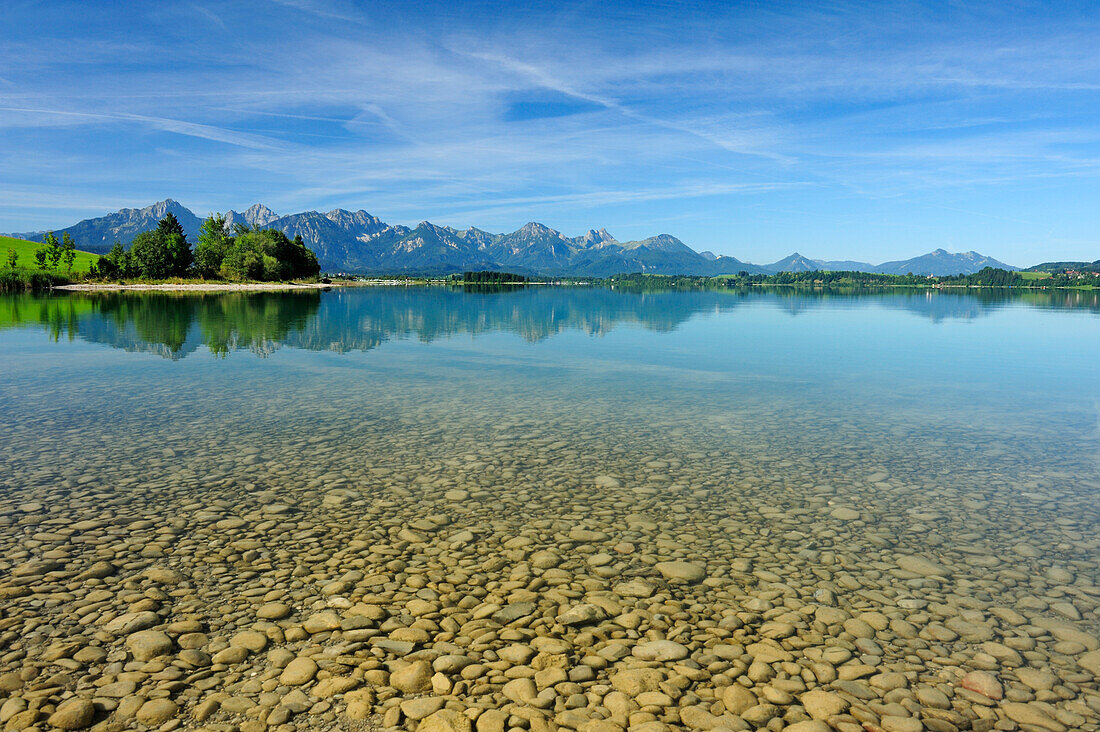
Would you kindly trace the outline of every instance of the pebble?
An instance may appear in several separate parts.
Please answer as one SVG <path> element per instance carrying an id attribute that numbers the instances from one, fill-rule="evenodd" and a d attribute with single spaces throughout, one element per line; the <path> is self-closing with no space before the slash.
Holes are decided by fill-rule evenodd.
<path id="1" fill-rule="evenodd" d="M 1003 688 L 1001 684 L 995 677 L 988 673 L 981 671 L 971 671 L 962 677 L 959 684 L 962 688 L 975 692 L 993 700 L 999 700 L 1003 698 Z"/>
<path id="2" fill-rule="evenodd" d="M 148 661 L 154 658 L 168 654 L 173 650 L 174 644 L 171 638 L 163 632 L 150 630 L 132 633 L 126 640 L 126 644 L 137 661 Z"/>
<path id="3" fill-rule="evenodd" d="M 683 561 L 672 561 L 668 562 L 660 562 L 654 566 L 662 575 L 666 579 L 670 581 L 676 581 L 690 583 L 696 583 L 702 581 L 706 576 L 706 568 L 698 563 Z"/>
<path id="4" fill-rule="evenodd" d="M 815 720 L 826 720 L 841 714 L 847 710 L 849 703 L 842 697 L 837 694 L 820 689 L 815 689 L 802 694 L 798 699 L 808 714 Z"/>
<path id="5" fill-rule="evenodd" d="M 64 730 L 73 730 L 84 729 L 92 724 L 95 714 L 95 707 L 90 699 L 78 698 L 71 698 L 59 704 L 54 713 L 49 716 L 47 723 L 52 726 Z"/>
<path id="6" fill-rule="evenodd" d="M 413 693 L 426 691 L 431 688 L 431 680 L 433 672 L 431 665 L 425 660 L 415 661 L 392 673 L 390 677 L 390 685 L 402 692 L 409 692 Z"/>
<path id="7" fill-rule="evenodd" d="M 1095 541 L 1095 479 L 1084 464 L 1051 465 L 1037 449 L 988 463 L 975 459 L 998 434 L 961 433 L 932 408 L 925 429 L 852 411 L 788 414 L 760 403 L 695 424 L 677 404 L 626 429 L 594 384 L 590 394 L 603 426 L 539 401 L 531 413 L 499 410 L 489 420 L 468 401 L 445 395 L 423 408 L 415 382 L 402 394 L 386 395 L 362 379 L 347 384 L 356 419 L 320 399 L 308 414 L 243 410 L 210 434 L 187 425 L 211 425 L 205 417 L 171 421 L 177 393 L 164 384 L 161 421 L 111 411 L 112 439 L 65 461 L 63 443 L 32 444 L 0 423 L 0 454 L 11 478 L 0 493 L 0 727 L 211 729 L 278 732 L 349 727 L 482 732 L 714 729 L 810 732 L 1100 729 L 1100 546 Z M 271 393 L 225 393 L 226 406 L 268 402 Z M 1064 439 L 1032 422 L 1035 444 Z"/>
<path id="8" fill-rule="evenodd" d="M 469 718 L 457 711 L 444 709 L 436 712 L 421 721 L 417 728 L 417 732 L 472 732 L 473 727 Z M 493 728 L 486 724 L 484 731 L 480 724 L 477 732 L 490 732 Z"/>
<path id="9" fill-rule="evenodd" d="M 142 704 L 136 715 L 137 720 L 143 724 L 150 726 L 157 726 L 175 717 L 178 711 L 178 707 L 176 703 L 169 699 L 160 698 L 150 700 Z"/>
<path id="10" fill-rule="evenodd" d="M 265 603 L 256 612 L 258 618 L 266 620 L 280 620 L 290 616 L 292 612 L 291 608 L 284 603 L 278 602 Z"/>
<path id="11" fill-rule="evenodd" d="M 632 650 L 632 656 L 644 661 L 652 661 L 665 662 L 682 660 L 690 656 L 690 650 L 682 644 L 667 640 L 656 640 L 636 645 Z"/>
<path id="12" fill-rule="evenodd" d="M 306 657 L 298 657 L 288 663 L 279 676 L 280 683 L 289 686 L 300 686 L 308 683 L 314 678 L 319 668 L 313 659 Z"/>

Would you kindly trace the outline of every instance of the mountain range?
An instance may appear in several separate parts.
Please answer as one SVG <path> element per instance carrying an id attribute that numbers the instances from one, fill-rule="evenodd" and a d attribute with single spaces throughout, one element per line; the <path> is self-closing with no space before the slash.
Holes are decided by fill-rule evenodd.
<path id="1" fill-rule="evenodd" d="M 822 270 L 842 270 L 897 274 L 940 275 L 971 274 L 987 266 L 1012 270 L 1019 269 L 977 252 L 950 253 L 940 249 L 918 257 L 879 264 L 811 259 L 796 253 L 771 264 L 754 264 L 729 256 L 696 251 L 667 233 L 636 241 L 620 242 L 602 228 L 574 238 L 539 223 L 531 222 L 514 232 L 498 234 L 472 228 L 461 230 L 424 221 L 413 228 L 387 224 L 368 212 L 337 209 L 324 213 L 312 211 L 281 216 L 259 203 L 242 212 L 230 211 L 226 214 L 227 227 L 237 224 L 279 229 L 292 238 L 299 235 L 317 256 L 324 272 L 440 275 L 470 270 L 503 270 L 530 275 L 600 277 L 633 272 L 660 274 L 709 275 L 745 273 L 760 274 Z M 80 249 L 104 254 L 117 240 L 126 245 L 139 233 L 153 229 L 169 211 L 179 220 L 191 242 L 196 242 L 203 220 L 175 200 L 167 199 L 143 208 L 128 208 L 53 231 L 59 236 L 68 232 Z M 45 232 L 11 233 L 16 238 L 40 240 Z"/>

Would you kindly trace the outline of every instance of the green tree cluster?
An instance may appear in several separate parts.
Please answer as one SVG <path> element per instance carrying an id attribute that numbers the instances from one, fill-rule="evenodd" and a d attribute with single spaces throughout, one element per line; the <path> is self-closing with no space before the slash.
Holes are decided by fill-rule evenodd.
<path id="1" fill-rule="evenodd" d="M 60 242 L 52 232 L 48 232 L 44 238 L 43 245 L 35 251 L 35 260 L 38 267 L 43 270 L 50 269 L 57 269 L 60 264 L 64 263 L 66 269 L 70 274 L 76 257 L 76 250 L 74 242 L 68 233 L 64 233 Z M 14 251 L 8 254 L 14 270 L 14 263 L 11 256 Z"/>
<path id="2" fill-rule="evenodd" d="M 941 283 L 948 284 L 959 284 L 1001 287 L 1023 286 L 1027 284 L 1026 280 L 1019 273 L 998 268 L 986 267 L 976 273 L 968 275 L 947 276 L 938 278 Z"/>
<path id="3" fill-rule="evenodd" d="M 607 284 L 634 289 L 659 289 L 688 288 L 692 289 L 733 288 L 761 285 L 782 285 L 816 287 L 860 287 L 901 286 L 972 285 L 988 287 L 1040 287 L 1053 282 L 1053 278 L 1030 283 L 1017 272 L 987 267 L 974 274 L 932 277 L 912 274 L 899 275 L 853 271 L 824 271 L 782 272 L 774 274 L 751 274 L 743 270 L 736 275 L 717 277 L 643 274 L 639 273 L 615 275 L 604 280 Z"/>
<path id="4" fill-rule="evenodd" d="M 505 272 L 491 271 L 467 271 L 462 273 L 462 281 L 466 283 L 487 284 L 509 284 L 511 283 L 520 284 L 528 282 L 528 278 L 522 275 Z"/>
<path id="5" fill-rule="evenodd" d="M 231 235 L 227 230 L 225 217 L 217 213 L 205 219 L 193 254 L 180 224 L 173 214 L 168 213 L 156 230 L 137 235 L 127 251 L 117 242 L 107 255 L 101 257 L 93 273 L 106 278 L 137 278 L 160 279 L 192 276 L 240 281 L 245 280 L 276 281 L 314 277 L 319 274 L 320 268 L 314 253 L 306 247 L 300 236 L 291 241 L 282 231 L 237 226 Z"/>
<path id="6" fill-rule="evenodd" d="M 238 226 L 231 235 L 226 232 L 224 216 L 216 215 L 205 220 L 196 249 L 196 268 L 199 275 L 205 277 L 217 276 L 229 280 L 249 280 L 274 281 L 314 277 L 319 274 L 320 268 L 314 253 L 306 247 L 300 235 L 291 240 L 280 230 Z"/>
<path id="7" fill-rule="evenodd" d="M 124 249 L 121 243 L 116 241 L 110 251 L 96 262 L 90 274 L 110 279 L 117 278 L 134 278 L 163 279 L 188 276 L 191 270 L 192 258 L 191 249 L 182 226 L 170 211 L 159 223 L 155 230 L 138 234 L 131 243 L 129 250 Z"/>

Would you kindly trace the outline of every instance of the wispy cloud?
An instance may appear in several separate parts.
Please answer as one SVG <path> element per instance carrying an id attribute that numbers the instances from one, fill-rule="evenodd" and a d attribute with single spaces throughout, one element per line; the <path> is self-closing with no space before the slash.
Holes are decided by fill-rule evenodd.
<path id="1" fill-rule="evenodd" d="M 842 2 L 808 6 L 529 4 L 491 11 L 478 3 L 449 6 L 332 0 L 281 0 L 258 13 L 249 3 L 114 4 L 91 10 L 59 0 L 3 10 L 9 33 L 0 71 L 0 190 L 53 188 L 58 218 L 73 218 L 61 200 L 86 201 L 142 196 L 134 206 L 169 194 L 200 207 L 229 208 L 264 200 L 286 210 L 348 206 L 411 222 L 432 217 L 503 229 L 537 215 L 563 227 L 642 228 L 645 217 L 681 221 L 680 237 L 699 247 L 733 254 L 752 246 L 761 260 L 788 253 L 802 236 L 880 246 L 884 219 L 924 238 L 938 229 L 946 242 L 970 225 L 980 236 L 1032 246 L 1040 228 L 1065 242 L 1090 240 L 1081 233 L 1100 223 L 1083 202 L 1100 195 L 1099 60 L 1093 48 L 1100 19 L 1069 9 L 889 6 Z M 579 103 L 558 116 L 514 115 L 509 110 L 548 91 Z M 16 229 L 36 215 L 11 205 L 0 209 L 0 229 Z M 1058 185 L 1075 185 L 1075 196 L 1048 194 Z M 1065 220 L 1052 229 L 1046 213 L 1054 208 Z M 783 210 L 807 212 L 805 217 L 780 217 Z M 834 232 L 820 222 L 844 222 Z"/>
<path id="2" fill-rule="evenodd" d="M 251 149 L 274 151 L 286 148 L 274 141 L 254 135 L 230 130 L 210 125 L 168 118 L 126 113 L 99 113 L 64 110 L 12 107 L 0 107 L 0 111 L 12 112 L 29 115 L 41 115 L 54 116 L 91 123 L 108 121 L 136 123 L 149 126 L 159 130 Z"/>

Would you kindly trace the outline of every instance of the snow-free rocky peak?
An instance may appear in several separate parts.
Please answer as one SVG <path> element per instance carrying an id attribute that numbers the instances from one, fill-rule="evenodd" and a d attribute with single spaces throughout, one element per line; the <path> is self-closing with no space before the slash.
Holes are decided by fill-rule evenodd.
<path id="1" fill-rule="evenodd" d="M 593 229 L 571 238 L 541 223 L 531 222 L 511 233 L 493 234 L 473 227 L 463 231 L 422 222 L 414 231 L 403 225 L 389 225 L 365 211 L 337 209 L 324 213 L 310 211 L 280 216 L 263 204 L 255 204 L 242 213 L 228 211 L 226 223 L 276 228 L 292 238 L 299 236 L 314 250 L 323 269 L 328 272 L 445 274 L 480 269 L 494 269 L 526 274 L 594 277 L 633 272 L 697 275 L 735 274 L 741 271 L 760 273 L 821 269 L 892 273 L 937 274 L 975 273 L 985 266 L 1016 269 L 976 252 L 952 254 L 941 249 L 911 259 L 874 265 L 864 262 L 811 260 L 797 253 L 770 265 L 757 265 L 728 256 L 697 252 L 672 235 L 664 234 L 637 241 L 618 242 L 604 228 Z M 59 237 L 68 232 L 82 250 L 104 253 L 117 241 L 127 246 L 139 232 L 152 230 L 169 211 L 178 218 L 192 244 L 197 240 L 202 222 L 196 215 L 171 198 L 140 209 L 132 208 L 52 230 Z M 14 237 L 41 242 L 44 232 L 13 233 Z"/>

